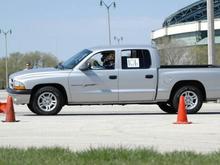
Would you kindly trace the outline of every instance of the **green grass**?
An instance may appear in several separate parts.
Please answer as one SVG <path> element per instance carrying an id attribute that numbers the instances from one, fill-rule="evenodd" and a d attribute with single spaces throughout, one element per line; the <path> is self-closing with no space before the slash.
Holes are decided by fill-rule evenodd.
<path id="1" fill-rule="evenodd" d="M 40 148 L 42 149 L 30 148 L 25 150 L 21 149 L 11 148 L 0 148 L 0 165 L 148 165 L 146 164 L 153 165 L 220 165 L 220 152 L 213 153 L 207 154 L 198 154 L 191 152 L 174 152 L 161 154 L 153 150 L 141 149 L 130 150 L 128 149 L 91 149 L 87 151 L 81 152 L 71 152 L 70 150 L 58 148 Z"/>

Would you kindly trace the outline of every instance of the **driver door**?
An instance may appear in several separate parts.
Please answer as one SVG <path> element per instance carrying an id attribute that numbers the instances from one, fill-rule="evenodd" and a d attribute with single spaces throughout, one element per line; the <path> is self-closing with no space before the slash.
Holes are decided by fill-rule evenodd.
<path id="1" fill-rule="evenodd" d="M 117 102 L 118 100 L 118 72 L 115 67 L 115 51 L 105 51 L 94 54 L 88 61 L 90 65 L 88 69 L 86 71 L 82 71 L 80 70 L 74 71 L 70 74 L 69 81 L 70 89 L 73 103 L 87 104 L 91 103 L 98 104 L 104 104 L 110 102 Z M 113 61 L 114 65 L 109 66 L 105 66 L 105 56 L 107 55 L 110 54 L 114 57 Z"/>

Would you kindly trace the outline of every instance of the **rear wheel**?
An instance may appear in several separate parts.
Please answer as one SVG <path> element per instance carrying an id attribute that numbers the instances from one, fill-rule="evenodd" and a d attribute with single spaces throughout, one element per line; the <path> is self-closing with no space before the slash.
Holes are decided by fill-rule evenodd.
<path id="1" fill-rule="evenodd" d="M 175 114 L 177 112 L 175 108 L 168 103 L 166 102 L 160 102 L 162 103 L 158 103 L 158 105 L 160 108 L 162 110 L 167 113 L 171 114 Z"/>
<path id="2" fill-rule="evenodd" d="M 202 93 L 200 89 L 194 86 L 186 86 L 179 88 L 175 93 L 172 100 L 173 104 L 173 106 L 177 111 L 178 109 L 179 100 L 180 96 L 184 96 L 185 100 L 185 102 L 187 113 L 192 114 L 197 113 L 200 109 L 202 107 L 203 101 Z"/>
<path id="3" fill-rule="evenodd" d="M 37 90 L 35 94 L 34 94 L 32 98 L 31 103 L 30 109 L 33 108 L 32 111 L 33 112 L 39 115 L 55 115 L 58 113 L 59 113 L 62 108 L 63 104 L 63 97 L 61 92 L 56 88 L 52 86 L 46 86 Z"/>

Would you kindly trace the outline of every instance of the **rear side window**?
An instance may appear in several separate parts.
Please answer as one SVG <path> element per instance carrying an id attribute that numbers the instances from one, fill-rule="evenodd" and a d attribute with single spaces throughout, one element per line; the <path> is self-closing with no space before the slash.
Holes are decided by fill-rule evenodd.
<path id="1" fill-rule="evenodd" d="M 130 50 L 124 50 L 121 52 L 122 64 L 122 69 L 146 69 L 150 68 L 151 64 L 151 60 L 150 53 L 148 50 L 143 50 L 139 49 L 137 50 L 134 49 Z"/>

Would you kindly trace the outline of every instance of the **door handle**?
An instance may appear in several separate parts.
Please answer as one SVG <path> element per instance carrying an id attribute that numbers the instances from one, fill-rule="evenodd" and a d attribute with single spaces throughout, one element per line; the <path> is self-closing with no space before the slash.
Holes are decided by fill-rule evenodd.
<path id="1" fill-rule="evenodd" d="M 110 74 L 109 79 L 117 79 L 117 76 L 115 75 L 111 75 Z"/>
<path id="2" fill-rule="evenodd" d="M 155 76 L 151 75 L 145 75 L 145 78 L 147 79 L 151 79 Z"/>
<path id="3" fill-rule="evenodd" d="M 95 86 L 97 84 L 85 84 L 82 86 L 86 87 L 91 86 Z"/>

